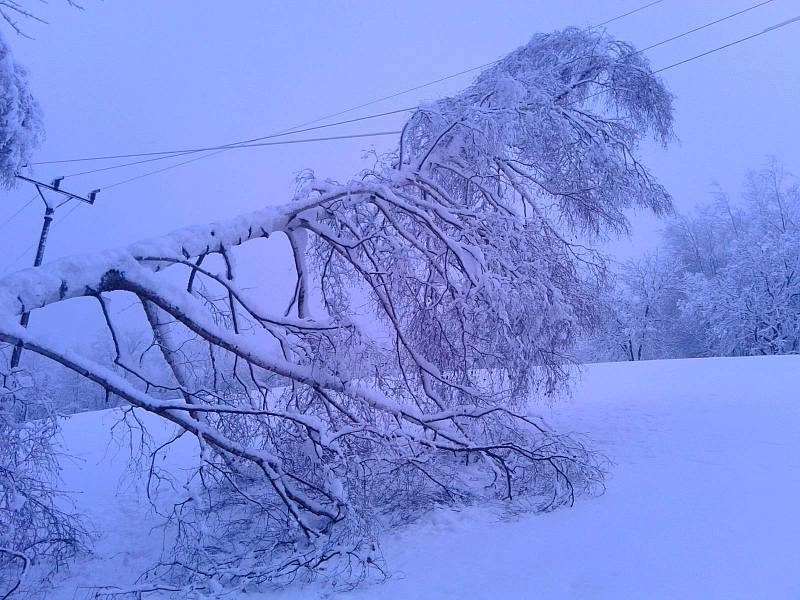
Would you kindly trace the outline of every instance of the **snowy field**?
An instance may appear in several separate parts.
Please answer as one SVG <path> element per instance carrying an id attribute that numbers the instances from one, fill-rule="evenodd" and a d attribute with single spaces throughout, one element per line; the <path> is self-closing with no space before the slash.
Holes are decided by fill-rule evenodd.
<path id="1" fill-rule="evenodd" d="M 614 463 L 604 497 L 580 500 L 573 509 L 509 519 L 490 509 L 439 512 L 387 537 L 383 549 L 393 576 L 388 582 L 334 597 L 350 600 L 549 598 L 621 598 L 784 599 L 800 598 L 800 404 L 800 357 L 763 357 L 613 363 L 588 366 L 571 399 L 541 410 L 555 428 L 586 433 Z M 96 433 L 107 431 L 98 422 L 113 423 L 117 413 L 109 411 L 72 416 L 64 426 L 64 441 L 74 459 L 65 465 L 65 488 L 80 491 L 79 505 L 99 532 L 95 556 L 74 566 L 73 573 L 51 596 L 58 600 L 88 597 L 84 586 L 107 584 L 124 585 L 155 560 L 161 547 L 161 534 L 151 529 L 156 522 L 134 479 L 124 476 L 128 450 Z M 324 591 L 311 586 L 268 595 L 283 600 L 324 597 Z"/>

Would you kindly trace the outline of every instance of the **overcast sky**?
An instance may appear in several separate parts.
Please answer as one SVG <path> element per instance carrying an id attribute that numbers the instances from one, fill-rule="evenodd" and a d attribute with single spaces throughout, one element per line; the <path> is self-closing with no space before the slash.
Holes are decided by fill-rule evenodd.
<path id="1" fill-rule="evenodd" d="M 32 89 L 44 109 L 48 140 L 37 152 L 36 161 L 211 145 L 264 135 L 492 60 L 526 42 L 536 32 L 597 23 L 646 4 L 645 0 L 581 1 L 359 1 L 315 2 L 140 0 L 135 2 L 83 0 L 83 12 L 54 0 L 40 13 L 50 24 L 24 23 L 32 41 L 3 30 L 17 60 L 29 68 Z M 707 200 L 714 181 L 735 195 L 747 170 L 757 167 L 772 153 L 791 171 L 800 172 L 798 101 L 800 94 L 800 22 L 766 35 L 665 72 L 664 79 L 676 97 L 677 142 L 665 151 L 654 147 L 645 149 L 646 163 L 673 194 L 678 211 Z M 361 168 L 364 149 L 389 150 L 395 136 L 231 151 L 104 191 L 94 207 L 79 208 L 62 224 L 56 221 L 46 259 L 118 245 L 187 225 L 290 200 L 295 173 L 310 166 L 319 175 L 345 179 Z M 641 48 L 758 2 L 754 0 L 668 0 L 607 25 L 609 32 Z M 777 0 L 741 16 L 647 53 L 655 69 L 800 15 L 799 0 Z M 0 274 L 31 263 L 33 250 L 17 260 L 17 255 L 37 239 L 42 207 L 35 202 L 0 233 Z M 469 74 L 345 115 L 351 117 L 405 107 L 458 90 L 471 80 Z M 62 187 L 83 193 L 181 160 L 176 159 L 66 179 Z M 615 243 L 610 248 L 625 257 L 656 246 L 658 225 L 653 218 L 637 216 L 633 241 Z M 396 130 L 403 123 L 402 114 L 297 137 Z M 37 166 L 36 176 L 44 179 L 103 166 L 114 162 Z M 23 186 L 0 201 L 0 223 L 35 194 Z"/>

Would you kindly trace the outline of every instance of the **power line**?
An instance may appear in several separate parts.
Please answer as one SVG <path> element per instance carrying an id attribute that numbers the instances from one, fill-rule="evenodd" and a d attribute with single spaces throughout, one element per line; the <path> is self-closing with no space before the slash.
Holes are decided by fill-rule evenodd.
<path id="1" fill-rule="evenodd" d="M 288 133 L 278 133 L 251 139 L 215 146 L 167 151 L 126 155 L 130 157 L 160 155 L 153 158 L 130 162 L 89 170 L 73 173 L 63 176 L 66 178 L 95 173 L 177 157 L 188 154 L 192 154 L 214 150 L 224 150 L 245 147 L 253 147 L 253 142 L 289 135 Z M 327 128 L 343 124 L 347 124 L 399 113 L 415 110 L 415 106 L 366 116 L 330 124 L 293 131 L 292 134 Z M 95 157 L 84 159 L 74 159 L 68 162 L 74 162 L 84 160 L 102 160 L 111 157 Z M 294 140 L 296 141 L 279 142 L 274 145 L 304 142 L 304 140 Z M 329 139 L 341 139 L 332 137 L 310 140 L 314 141 L 321 141 Z M 367 137 L 373 134 L 360 134 Z"/>
<path id="2" fill-rule="evenodd" d="M 286 130 L 265 136 L 218 146 L 180 150 L 122 155 L 116 155 L 115 157 L 158 156 L 154 158 L 75 173 L 67 176 L 74 176 L 105 171 L 189 154 L 206 153 L 201 156 L 116 182 L 100 189 L 107 189 L 118 186 L 212 156 L 231 149 L 273 145 L 279 145 L 382 135 L 392 135 L 400 132 L 381 132 L 348 136 L 336 136 L 265 143 L 248 143 L 295 133 L 330 127 L 399 113 L 415 109 L 411 107 L 356 118 L 340 122 L 303 129 L 298 128 L 377 102 L 474 70 L 495 64 L 497 60 L 480 66 L 470 69 L 388 96 L 296 126 Z M 643 48 L 634 54 L 638 54 L 673 41 L 773 2 L 775 0 L 765 0 L 756 4 Z M 749 40 L 792 23 L 798 19 L 791 19 L 764 30 L 664 67 L 652 72 L 659 73 L 697 59 Z M 601 26 L 657 4 L 664 0 L 658 0 L 599 24 Z M 102 160 L 114 157 L 93 157 L 83 159 L 71 159 L 67 161 L 52 161 L 37 164 L 50 164 L 58 162 L 76 162 L 82 160 Z"/>
<path id="3" fill-rule="evenodd" d="M 114 158 L 147 156 L 151 158 L 68 174 L 64 177 L 71 177 L 107 171 L 171 158 L 211 150 L 219 150 L 240 147 L 249 147 L 246 143 L 288 135 L 336 126 L 414 110 L 415 106 L 374 114 L 351 119 L 303 129 L 295 129 L 290 132 L 278 133 L 233 143 L 217 146 L 166 151 L 111 156 L 95 157 L 65 161 L 49 161 L 49 163 L 34 163 L 38 164 L 51 164 L 57 162 L 74 162 L 84 160 L 102 160 Z M 753 10 L 776 0 L 765 0 L 754 5 L 727 15 L 671 37 L 650 45 L 631 54 L 633 56 L 674 41 Z M 600 24 L 604 25 L 615 20 L 662 2 L 664 0 L 659 0 Z M 194 161 L 186 161 L 173 166 L 178 166 Z M 205 156 L 213 156 L 216 152 Z"/>
<path id="4" fill-rule="evenodd" d="M 766 28 L 760 31 L 709 50 L 652 71 L 652 74 L 657 74 L 671 69 L 728 48 L 768 33 L 775 31 L 800 20 L 800 14 L 799 16 L 789 19 Z M 695 28 L 693 31 L 699 30 L 732 17 L 769 3 L 774 0 L 767 0 L 749 8 L 719 19 L 712 23 Z M 657 46 L 672 40 L 680 38 L 689 33 L 685 33 L 652 45 L 636 52 L 639 53 Z M 599 91 L 584 98 L 589 99 L 607 92 L 606 88 Z"/>
<path id="5" fill-rule="evenodd" d="M 141 153 L 90 157 L 57 161 L 44 161 L 32 164 L 50 164 L 138 157 L 156 157 L 67 174 L 65 178 L 101 172 L 163 160 L 180 156 L 213 150 L 221 150 L 236 147 L 250 147 L 245 144 L 262 140 L 367 120 L 414 110 L 415 106 L 374 114 L 328 124 L 300 129 L 296 127 L 291 130 L 217 146 Z M 748 12 L 775 1 L 776 0 L 765 0 L 759 3 L 739 11 L 732 13 L 679 34 L 650 45 L 633 53 L 635 55 L 671 42 Z M 650 7 L 664 1 L 658 0 L 599 24 L 601 26 Z M 195 161 L 185 161 L 172 166 L 171 168 Z M 163 172 L 168 169 L 160 169 L 151 173 Z M 480 66 L 484 67 L 493 64 L 497 61 Z M 204 155 L 210 157 L 218 153 Z M 455 75 L 462 74 L 467 71 L 462 71 Z"/>
<path id="6" fill-rule="evenodd" d="M 76 209 L 83 205 L 81 203 L 77 203 L 71 207 L 64 215 L 63 217 L 53 225 L 54 228 L 65 221 L 70 215 L 74 213 Z"/>
<path id="7" fill-rule="evenodd" d="M 43 199 L 45 206 L 45 220 L 47 223 L 48 218 L 52 221 L 55 210 L 73 199 L 79 200 L 85 203 L 92 204 L 97 191 L 93 192 L 88 199 L 64 190 L 60 190 L 60 183 L 61 179 L 54 180 L 52 184 L 48 184 L 43 182 L 19 175 L 16 178 L 22 179 L 35 185 L 38 193 L 26 202 L 12 215 L 0 225 L 0 230 L 4 227 L 23 211 L 38 198 Z M 45 198 L 42 192 L 42 188 L 55 192 L 67 197 L 67 199 L 54 207 Z M 25 248 L 21 253 L 6 265 L 2 272 L 4 272 L 11 266 L 24 256 L 33 248 L 38 244 L 43 245 L 44 241 L 38 241 Z M 47 230 L 52 227 L 46 225 Z M 46 231 L 42 236 L 46 238 Z M 72 212 L 74 208 L 68 212 Z"/>
<path id="8" fill-rule="evenodd" d="M 497 59 L 492 61 L 445 76 L 381 97 L 344 110 L 329 114 L 296 126 L 297 127 L 304 127 L 363 108 L 433 85 L 491 66 L 503 59 Z M 613 22 L 661 3 L 666 0 L 655 0 L 637 8 L 609 19 L 594 26 L 595 27 L 601 27 Z M 290 128 L 290 131 L 296 128 Z"/>
<path id="9" fill-rule="evenodd" d="M 28 254 L 32 250 L 38 246 L 38 240 L 29 245 L 21 252 L 10 261 L 5 264 L 0 273 L 5 274 L 12 267 Z M 53 221 L 50 231 L 56 228 L 73 213 L 76 209 L 85 204 L 81 202 L 76 202 L 64 215 L 63 217 Z M 69 198 L 67 202 L 68 202 L 76 198 Z"/>
<path id="10" fill-rule="evenodd" d="M 744 9 L 738 11 L 699 26 L 677 35 L 671 37 L 641 49 L 633 54 L 639 54 L 684 37 L 743 14 L 771 3 L 776 0 L 765 0 L 761 2 Z"/>
<path id="11" fill-rule="evenodd" d="M 37 243 L 36 241 L 28 246 L 19 254 L 6 264 L 3 268 L 2 272 L 3 274 L 7 273 L 10 269 L 12 267 L 28 254 L 32 249 L 36 247 Z"/>
<path id="12" fill-rule="evenodd" d="M 336 112 L 325 115 L 296 125 L 287 129 L 264 136 L 214 147 L 197 149 L 136 153 L 34 162 L 29 164 L 34 165 L 59 164 L 66 163 L 152 156 L 171 155 L 177 156 L 182 154 L 232 146 L 288 135 L 320 129 L 414 110 L 416 106 L 366 116 L 315 127 L 306 127 L 328 119 L 332 118 L 422 89 L 450 79 L 494 65 L 502 59 L 498 59 L 445 76 Z M 602 22 L 593 27 L 600 27 L 661 3 L 666 0 L 656 0 Z M 91 173 L 97 171 L 89 171 L 81 173 L 77 173 L 67 176 L 74 176 Z M 139 163 L 127 163 L 119 167 L 134 165 Z"/>
<path id="13" fill-rule="evenodd" d="M 1 230 L 20 214 L 38 198 L 38 195 L 34 195 L 31 199 L 26 202 L 13 214 L 0 224 L 0 230 Z"/>
<path id="14" fill-rule="evenodd" d="M 347 139 L 356 139 L 400 134 L 401 130 L 379 132 L 312 138 L 294 140 L 288 140 L 269 142 L 261 142 L 249 144 L 244 144 L 232 146 L 224 146 L 209 154 L 205 154 L 191 159 L 139 175 L 104 186 L 97 191 L 106 190 L 183 165 L 233 149 L 295 144 Z M 207 150 L 213 150 L 214 148 L 204 149 Z"/>
<path id="15" fill-rule="evenodd" d="M 679 61 L 653 71 L 653 75 L 693 61 L 744 42 L 777 30 L 789 25 L 800 21 L 800 14 L 797 17 L 790 19 L 764 29 L 758 32 L 725 44 L 685 59 Z"/>
<path id="16" fill-rule="evenodd" d="M 266 142 L 250 144 L 228 145 L 221 147 L 214 152 L 153 171 L 129 178 L 100 189 L 107 189 L 121 185 L 180 166 L 227 151 L 231 149 L 321 141 L 329 139 L 340 139 L 350 137 L 366 137 L 374 135 L 387 135 L 400 133 L 400 131 L 350 136 L 333 136 L 329 138 L 314 138 L 303 140 L 287 140 L 275 142 Z M 774 25 L 754 34 L 741 38 L 707 51 L 653 71 L 654 75 L 681 65 L 725 49 L 779 29 L 797 21 L 800 16 Z M 765 0 L 757 4 L 700 26 L 647 47 L 634 53 L 637 54 L 680 38 L 713 25 L 775 1 L 773 0 Z M 601 90 L 587 97 L 591 98 L 605 92 L 605 90 Z M 214 148 L 196 150 L 192 152 L 201 152 L 207 150 L 214 150 Z"/>
<path id="17" fill-rule="evenodd" d="M 598 24 L 594 27 L 601 27 L 633 14 L 637 13 L 655 5 L 659 4 L 665 0 L 656 0 L 640 7 L 612 18 L 608 20 Z"/>
<path id="18" fill-rule="evenodd" d="M 73 199 L 92 205 L 99 190 L 93 190 L 87 198 L 60 188 L 63 178 L 56 178 L 50 184 L 18 174 L 15 174 L 16 178 L 33 184 L 38 193 L 20 209 L 11 218 L 20 212 L 38 197 L 42 199 L 44 206 L 43 220 L 38 241 L 24 249 L 19 255 L 6 264 L 6 269 L 13 265 L 30 251 L 34 246 L 38 246 L 33 265 L 37 268 L 43 260 L 49 234 L 54 223 L 55 213 L 57 209 Z M 19 343 L 15 345 L 10 364 L 13 369 L 18 365 L 23 347 Z M 54 194 L 64 196 L 66 200 L 56 204 L 45 196 L 44 190 Z M 19 325 L 25 329 L 29 322 L 30 312 L 25 310 L 20 317 Z"/>
<path id="19" fill-rule="evenodd" d="M 353 136 L 336 136 L 329 138 L 315 138 L 304 140 L 289 140 L 277 142 L 271 142 L 226 146 L 212 153 L 134 177 L 112 184 L 100 189 L 107 189 L 161 172 L 235 148 L 239 148 L 320 141 L 327 139 L 340 139 L 348 137 L 366 137 L 372 135 L 385 135 L 401 133 L 399 130 L 394 132 L 385 132 L 374 134 L 365 134 Z M 712 49 L 652 71 L 654 75 L 731 47 L 782 28 L 800 20 L 799 16 L 766 28 L 761 31 L 725 44 Z M 749 8 L 715 21 L 717 23 L 747 11 L 769 3 L 774 0 L 767 0 Z M 590 98 L 605 92 L 605 89 L 586 97 Z M 694 31 L 702 29 L 710 25 L 710 24 L 696 28 Z M 677 39 L 689 33 L 676 36 L 670 39 Z M 650 47 L 651 48 L 667 42 L 663 41 Z"/>
<path id="20" fill-rule="evenodd" d="M 337 125 L 348 124 L 409 111 L 415 110 L 417 106 L 413 106 L 364 116 L 334 123 L 301 129 L 294 129 L 289 133 L 275 133 L 255 138 L 208 147 L 137 153 L 89 157 L 59 160 L 35 162 L 29 164 L 34 165 L 61 164 L 65 163 L 95 161 L 114 159 L 157 156 L 166 155 L 178 155 L 187 153 L 226 148 L 258 141 L 332 127 Z M 101 169 L 95 171 L 89 171 L 67 175 L 66 177 L 81 175 L 100 171 Z"/>
<path id="21" fill-rule="evenodd" d="M 800 15 L 796 16 L 783 22 L 765 29 L 765 32 L 769 31 L 773 29 L 779 28 L 783 26 L 797 21 L 800 20 Z"/>

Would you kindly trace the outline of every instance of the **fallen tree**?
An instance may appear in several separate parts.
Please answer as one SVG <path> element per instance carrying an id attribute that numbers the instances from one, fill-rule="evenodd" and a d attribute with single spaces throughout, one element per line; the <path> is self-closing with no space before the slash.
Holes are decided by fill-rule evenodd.
<path id="1" fill-rule="evenodd" d="M 533 510 L 551 510 L 602 488 L 601 463 L 579 440 L 552 431 L 528 411 L 531 393 L 552 394 L 567 382 L 573 337 L 595 318 L 590 279 L 603 276 L 602 257 L 573 240 L 627 229 L 623 209 L 636 205 L 664 212 L 671 200 L 635 156 L 639 142 L 649 134 L 666 143 L 671 134 L 671 97 L 634 48 L 593 31 L 571 30 L 539 36 L 487 70 L 462 94 L 418 108 L 404 127 L 397 150 L 352 181 L 342 183 L 305 176 L 293 202 L 94 255 L 66 258 L 0 280 L 0 340 L 59 362 L 134 406 L 175 423 L 178 434 L 151 452 L 151 483 L 162 481 L 154 460 L 179 436 L 193 436 L 199 447 L 199 464 L 186 485 L 187 496 L 170 514 L 177 533 L 176 549 L 142 579 L 143 590 L 205 591 L 279 584 L 298 577 L 326 575 L 347 586 L 382 567 L 375 536 L 386 522 L 404 522 L 434 505 L 520 498 Z M 117 353 L 112 362 L 103 365 L 18 325 L 19 314 L 78 297 L 94 297 Z M 239 246 L 270 235 L 284 238 L 292 253 L 297 284 L 286 312 L 269 313 L 238 280 L 234 253 Z M 125 351 L 109 299 L 117 294 L 135 298 L 172 375 L 169 382 L 143 372 Z M 187 339 L 208 349 L 207 368 L 199 369 L 184 356 Z M 179 399 L 164 399 L 163 390 L 172 390 Z M 363 326 L 364 304 L 371 321 Z"/>

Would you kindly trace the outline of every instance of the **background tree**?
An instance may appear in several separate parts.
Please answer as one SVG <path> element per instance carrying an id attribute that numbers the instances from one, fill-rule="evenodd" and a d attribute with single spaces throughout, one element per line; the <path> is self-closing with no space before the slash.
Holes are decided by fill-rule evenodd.
<path id="1" fill-rule="evenodd" d="M 720 242 L 714 268 L 696 272 L 689 267 L 685 285 L 686 300 L 683 306 L 684 318 L 693 324 L 704 340 L 704 355 L 739 355 L 796 353 L 800 348 L 800 282 L 797 277 L 800 264 L 800 188 L 773 160 L 763 169 L 749 175 L 741 205 L 731 206 L 724 200 L 714 204 L 704 224 Z M 676 235 L 672 234 L 672 244 L 678 244 Z M 713 219 L 713 226 L 706 222 Z"/>
<path id="2" fill-rule="evenodd" d="M 594 360 L 632 360 L 640 358 L 666 358 L 783 354 L 800 352 L 800 285 L 797 274 L 800 257 L 800 188 L 795 178 L 786 174 L 773 158 L 763 169 L 749 174 L 741 202 L 731 202 L 724 193 L 717 193 L 712 202 L 699 208 L 692 215 L 679 215 L 669 220 L 664 233 L 664 247 L 658 258 L 648 257 L 624 265 L 609 277 L 610 284 L 600 293 L 602 310 L 600 325 L 586 343 L 585 355 Z"/>
<path id="3" fill-rule="evenodd" d="M 26 70 L 14 61 L 12 54 L 0 31 L 0 186 L 7 189 L 14 185 L 15 177 L 21 166 L 27 163 L 33 150 L 44 138 L 41 109 L 29 91 Z"/>
<path id="4" fill-rule="evenodd" d="M 672 357 L 679 351 L 681 325 L 678 311 L 683 289 L 682 273 L 674 261 L 656 254 L 646 255 L 641 259 L 628 261 L 617 269 L 600 299 L 603 309 L 599 323 L 590 340 L 590 358 L 596 360 L 620 360 L 633 361 Z"/>

